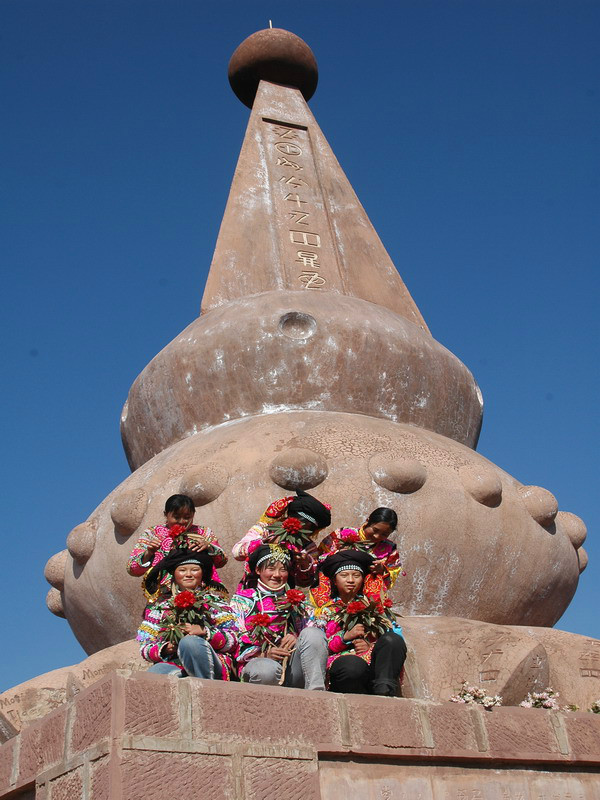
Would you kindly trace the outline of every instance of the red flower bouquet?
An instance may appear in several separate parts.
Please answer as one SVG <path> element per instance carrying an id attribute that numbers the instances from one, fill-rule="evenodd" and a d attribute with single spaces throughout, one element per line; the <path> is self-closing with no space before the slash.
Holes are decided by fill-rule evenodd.
<path id="1" fill-rule="evenodd" d="M 363 625 L 366 634 L 376 639 L 391 629 L 393 621 L 385 603 L 387 598 L 379 600 L 364 597 L 350 602 L 345 606 L 339 608 L 337 616 L 345 633 L 357 625 Z"/>
<path id="2" fill-rule="evenodd" d="M 281 521 L 275 521 L 268 526 L 264 540 L 265 542 L 276 543 L 291 546 L 288 548 L 298 552 L 312 546 L 314 549 L 314 544 L 312 540 L 314 533 L 312 529 L 304 528 L 301 520 L 294 518 L 287 518 Z"/>
<path id="3" fill-rule="evenodd" d="M 173 601 L 174 605 L 179 609 L 183 609 L 193 607 L 196 601 L 196 598 L 193 591 L 186 590 L 181 592 L 176 595 Z"/>
<path id="4" fill-rule="evenodd" d="M 262 652 L 266 651 L 268 647 L 275 644 L 271 637 L 273 633 L 269 627 L 272 621 L 271 615 L 264 613 L 258 613 L 247 618 L 245 623 L 247 632 L 260 648 Z"/>
<path id="5" fill-rule="evenodd" d="M 207 626 L 211 618 L 212 602 L 205 594 L 201 588 L 195 591 L 187 590 L 178 593 L 170 602 L 170 609 L 163 622 L 164 639 L 176 646 L 186 633 L 182 629 L 185 624 Z"/>

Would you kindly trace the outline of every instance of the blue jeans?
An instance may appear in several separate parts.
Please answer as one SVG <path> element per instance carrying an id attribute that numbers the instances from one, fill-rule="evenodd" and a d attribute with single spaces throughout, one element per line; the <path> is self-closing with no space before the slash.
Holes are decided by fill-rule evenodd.
<path id="1" fill-rule="evenodd" d="M 187 675 L 200 678 L 222 680 L 222 666 L 213 648 L 204 638 L 187 634 L 180 640 L 178 648 L 178 657 L 184 669 L 165 662 L 159 662 L 150 667 L 148 671 L 159 674 L 173 674 L 183 678 Z"/>
<path id="2" fill-rule="evenodd" d="M 287 670 L 285 685 L 295 688 L 304 688 L 314 690 L 324 690 L 327 655 L 327 641 L 323 631 L 315 627 L 303 629 L 298 638 L 294 651 L 290 657 Z M 282 666 L 279 661 L 269 658 L 255 657 L 249 661 L 243 669 L 242 680 L 250 683 L 268 685 L 278 685 L 282 675 Z"/>

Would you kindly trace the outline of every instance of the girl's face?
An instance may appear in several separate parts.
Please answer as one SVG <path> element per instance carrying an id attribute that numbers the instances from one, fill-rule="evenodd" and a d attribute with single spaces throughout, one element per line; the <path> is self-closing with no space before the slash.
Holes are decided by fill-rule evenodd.
<path id="1" fill-rule="evenodd" d="M 267 562 L 266 564 L 262 564 L 256 571 L 262 583 L 270 589 L 279 589 L 287 584 L 289 571 L 287 567 L 280 562 L 271 563 Z"/>
<path id="2" fill-rule="evenodd" d="M 387 539 L 392 532 L 391 526 L 388 523 L 380 522 L 369 525 L 368 519 L 363 527 L 363 531 L 368 539 L 376 543 Z"/>
<path id="3" fill-rule="evenodd" d="M 362 588 L 364 580 L 362 572 L 355 570 L 344 570 L 335 574 L 335 585 L 342 600 L 347 601 L 357 595 Z"/>
<path id="4" fill-rule="evenodd" d="M 198 588 L 202 583 L 202 567 L 197 564 L 184 564 L 177 567 L 174 572 L 174 580 L 179 588 L 187 590 L 192 590 Z"/>
<path id="5" fill-rule="evenodd" d="M 186 507 L 185 507 L 178 510 L 169 512 L 165 514 L 167 527 L 170 527 L 175 524 L 184 526 L 186 531 L 189 528 L 193 521 L 195 511 Z"/>

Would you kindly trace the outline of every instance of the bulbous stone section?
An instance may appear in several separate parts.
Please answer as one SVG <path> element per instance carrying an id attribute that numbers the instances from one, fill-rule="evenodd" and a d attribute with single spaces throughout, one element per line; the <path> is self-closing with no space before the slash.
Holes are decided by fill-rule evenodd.
<path id="1" fill-rule="evenodd" d="M 145 514 L 148 503 L 148 496 L 145 490 L 140 488 L 132 491 L 127 490 L 120 493 L 113 502 L 111 508 L 111 517 L 114 523 L 116 529 L 121 535 L 128 536 L 132 534 L 139 526 Z"/>
<path id="2" fill-rule="evenodd" d="M 369 470 L 374 481 L 387 490 L 398 493 L 412 493 L 420 489 L 425 483 L 427 476 L 427 471 L 423 464 L 414 459 L 406 458 L 395 459 L 384 454 L 378 454 L 369 460 Z"/>
<path id="3" fill-rule="evenodd" d="M 588 555 L 584 548 L 580 547 L 576 552 L 577 552 L 579 567 L 579 573 L 583 572 L 586 568 L 588 564 Z"/>
<path id="4" fill-rule="evenodd" d="M 192 468 L 186 472 L 182 478 L 179 489 L 180 493 L 185 494 L 192 498 L 196 507 L 203 506 L 216 500 L 226 487 L 228 482 L 228 471 L 223 467 L 214 463 Z"/>
<path id="5" fill-rule="evenodd" d="M 478 502 L 489 507 L 495 507 L 500 503 L 502 496 L 502 484 L 498 474 L 494 471 L 481 466 L 474 467 L 469 465 L 459 468 L 459 474 L 465 490 Z"/>
<path id="6" fill-rule="evenodd" d="M 358 414 L 317 411 L 293 411 L 242 419 L 188 437 L 143 465 L 119 486 L 92 515 L 99 522 L 95 548 L 84 569 L 68 557 L 63 600 L 66 617 L 82 645 L 89 653 L 135 636 L 144 603 L 138 580 L 127 576 L 124 568 L 134 542 L 116 535 L 110 510 L 120 491 L 146 489 L 150 499 L 141 526 L 145 528 L 161 521 L 165 498 L 184 489 L 193 494 L 195 490 L 182 479 L 197 467 L 216 465 L 229 479 L 217 498 L 198 508 L 194 522 L 214 530 L 227 553 L 272 502 L 292 490 L 275 488 L 272 477 L 273 464 L 281 455 L 296 449 L 318 455 L 327 468 L 327 476 L 310 493 L 332 505 L 332 528 L 361 524 L 370 511 L 382 505 L 395 509 L 400 520 L 394 537 L 407 575 L 397 579 L 391 598 L 403 615 L 453 616 L 501 624 L 552 626 L 560 618 L 575 591 L 584 555 L 575 549 L 558 516 L 555 535 L 550 535 L 533 519 L 520 496 L 521 484 L 471 449 L 450 439 L 417 427 Z M 382 455 L 392 463 L 414 460 L 426 470 L 426 479 L 419 490 L 408 493 L 389 490 L 372 479 L 372 467 Z M 502 502 L 494 508 L 466 498 L 461 467 L 495 472 L 502 485 Z M 232 559 L 220 573 L 230 590 L 238 583 L 243 565 Z"/>
<path id="7" fill-rule="evenodd" d="M 563 529 L 576 549 L 580 548 L 587 536 L 587 529 L 585 524 L 581 518 L 570 512 L 558 511 L 556 518 L 556 522 L 560 524 Z"/>
<path id="8" fill-rule="evenodd" d="M 56 616 L 63 618 L 65 618 L 65 615 L 62 601 L 61 592 L 55 588 L 51 588 L 48 592 L 46 598 L 46 604 L 50 612 Z"/>
<path id="9" fill-rule="evenodd" d="M 274 483 L 290 491 L 297 489 L 309 490 L 323 482 L 328 474 L 327 463 L 323 456 L 313 451 L 299 448 L 290 448 L 276 456 L 271 463 L 269 474 Z"/>
<path id="10" fill-rule="evenodd" d="M 134 382 L 122 416 L 121 431 L 128 462 L 135 468 L 181 439 L 231 420 L 283 411 L 324 411 L 356 413 L 429 429 L 474 448 L 481 427 L 482 407 L 477 385 L 468 369 L 423 329 L 390 310 L 355 297 L 335 294 L 335 303 L 323 304 L 323 297 L 310 292 L 277 291 L 241 299 L 203 314 L 155 357 Z M 349 325 L 347 320 L 369 320 L 367 325 Z M 360 353 L 360 380 L 356 375 Z"/>
<path id="11" fill-rule="evenodd" d="M 97 524 L 95 521 L 89 520 L 74 528 L 69 534 L 67 538 L 67 549 L 71 556 L 80 564 L 84 564 L 91 556 L 95 547 Z"/>
<path id="12" fill-rule="evenodd" d="M 241 43 L 232 55 L 228 70 L 230 84 L 238 99 L 251 109 L 260 80 L 287 85 L 299 89 L 307 101 L 315 92 L 318 80 L 318 70 L 316 61 L 311 49 L 302 39 L 287 30 L 275 28 L 270 28 L 255 32 Z"/>
<path id="13" fill-rule="evenodd" d="M 64 587 L 65 566 L 67 562 L 68 552 L 67 550 L 63 550 L 51 557 L 46 564 L 44 571 L 44 575 L 49 584 L 60 591 L 62 591 Z"/>
<path id="14" fill-rule="evenodd" d="M 552 493 L 542 487 L 536 486 L 522 486 L 519 491 L 522 501 L 534 520 L 544 527 L 551 525 L 554 521 L 558 512 L 558 502 Z"/>

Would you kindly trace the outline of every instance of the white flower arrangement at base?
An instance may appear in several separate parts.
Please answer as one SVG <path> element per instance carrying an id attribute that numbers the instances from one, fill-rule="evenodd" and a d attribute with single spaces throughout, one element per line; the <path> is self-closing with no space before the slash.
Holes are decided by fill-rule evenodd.
<path id="1" fill-rule="evenodd" d="M 502 705 L 502 697 L 497 695 L 493 696 L 487 695 L 484 690 L 477 686 L 469 685 L 467 681 L 463 681 L 460 691 L 456 694 L 450 697 L 450 702 L 474 705 L 476 704 L 481 705 L 487 710 L 491 710 L 493 707 Z"/>

